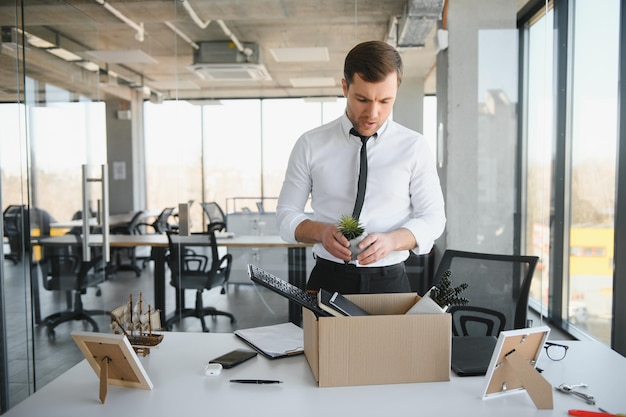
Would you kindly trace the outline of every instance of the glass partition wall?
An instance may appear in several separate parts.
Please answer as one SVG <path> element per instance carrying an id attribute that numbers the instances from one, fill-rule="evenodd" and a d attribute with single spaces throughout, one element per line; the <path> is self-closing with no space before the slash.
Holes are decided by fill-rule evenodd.
<path id="1" fill-rule="evenodd" d="M 0 166 L 1 170 L 0 197 L 3 213 L 3 263 L 0 269 L 2 376 L 0 412 L 14 406 L 83 359 L 71 336 L 72 331 L 110 331 L 110 318 L 107 312 L 129 299 L 127 290 L 118 291 L 104 260 L 105 248 L 87 245 L 82 219 L 88 213 L 91 235 L 100 235 L 105 214 L 107 174 L 101 169 L 107 162 L 107 111 L 105 91 L 115 91 L 103 78 L 104 63 L 87 52 L 102 47 L 98 24 L 72 4 L 16 1 L 11 5 L 2 5 L 2 39 L 0 54 L 3 82 L 0 107 Z M 79 28 L 83 34 L 80 40 L 67 38 L 34 22 L 30 25 L 34 9 L 46 8 Z M 80 312 L 91 316 L 93 322 L 83 321 Z"/>

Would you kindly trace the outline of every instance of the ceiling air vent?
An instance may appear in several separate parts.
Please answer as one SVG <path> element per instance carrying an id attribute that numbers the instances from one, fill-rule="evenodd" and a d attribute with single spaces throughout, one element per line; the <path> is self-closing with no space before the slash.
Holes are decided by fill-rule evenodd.
<path id="1" fill-rule="evenodd" d="M 202 78 L 209 81 L 268 81 L 272 79 L 264 65 L 260 63 L 259 54 L 259 48 L 257 44 L 247 43 L 243 44 L 243 52 L 238 49 L 234 43 L 230 42 L 199 42 L 199 49 L 194 52 L 194 62 L 189 68 Z"/>

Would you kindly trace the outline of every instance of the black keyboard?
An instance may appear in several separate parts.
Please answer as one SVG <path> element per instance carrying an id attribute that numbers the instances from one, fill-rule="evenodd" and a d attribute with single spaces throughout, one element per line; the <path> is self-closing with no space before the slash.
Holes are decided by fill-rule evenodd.
<path id="1" fill-rule="evenodd" d="M 251 264 L 248 264 L 248 272 L 251 280 L 285 297 L 299 305 L 312 311 L 318 316 L 330 316 L 330 314 L 318 306 L 317 299 L 315 295 L 308 293 L 294 285 L 267 272 Z"/>

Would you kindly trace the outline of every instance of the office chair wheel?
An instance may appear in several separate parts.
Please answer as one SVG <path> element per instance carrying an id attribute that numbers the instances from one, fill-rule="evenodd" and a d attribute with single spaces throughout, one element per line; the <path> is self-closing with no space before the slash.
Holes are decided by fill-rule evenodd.
<path id="1" fill-rule="evenodd" d="M 49 339 L 54 340 L 56 335 L 55 330 L 47 328 L 49 329 L 46 330 L 46 334 Z"/>

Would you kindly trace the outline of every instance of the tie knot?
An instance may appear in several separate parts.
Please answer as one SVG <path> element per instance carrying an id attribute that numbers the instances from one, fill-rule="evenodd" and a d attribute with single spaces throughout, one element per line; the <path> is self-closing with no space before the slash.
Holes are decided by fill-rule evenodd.
<path id="1" fill-rule="evenodd" d="M 360 138 L 363 144 L 365 144 L 371 136 L 365 136 L 360 134 L 355 128 L 351 128 L 350 133 L 351 135 L 356 136 Z"/>

